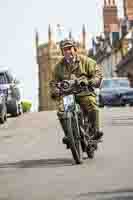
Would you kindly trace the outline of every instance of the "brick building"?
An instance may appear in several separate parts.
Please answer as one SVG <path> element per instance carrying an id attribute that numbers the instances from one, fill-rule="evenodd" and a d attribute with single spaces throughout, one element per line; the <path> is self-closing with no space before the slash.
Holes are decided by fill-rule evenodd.
<path id="1" fill-rule="evenodd" d="M 127 33 L 123 39 L 124 42 L 126 43 L 127 47 L 128 50 L 124 56 L 118 64 L 117 66 L 116 64 L 116 71 L 119 77 L 120 76 L 127 76 L 127 75 L 129 72 L 132 76 L 132 80 L 133 78 L 133 0 L 123 0 L 124 10 L 124 15 L 127 21 L 127 29 L 128 29 Z"/>
<path id="2" fill-rule="evenodd" d="M 97 46 L 96 51 L 94 58 L 95 59 L 96 59 L 98 63 L 102 65 L 103 69 L 103 73 L 104 77 L 109 77 L 116 76 L 115 66 L 118 64 L 122 57 L 121 51 L 119 50 L 118 45 L 119 47 L 118 43 L 120 35 L 119 33 L 120 31 L 120 22 L 118 16 L 118 10 L 115 0 L 106 0 L 104 1 L 103 12 L 103 29 L 104 37 L 101 36 L 101 35 L 97 37 L 98 39 L 98 41 L 96 45 Z"/>
<path id="3" fill-rule="evenodd" d="M 115 2 L 115 0 L 105 0 L 103 10 L 104 38 L 99 40 L 99 44 L 98 42 L 97 47 L 96 53 L 94 57 L 103 67 L 104 77 L 121 76 L 126 76 L 127 73 L 133 74 L 133 61 L 132 57 L 133 47 L 133 0 L 123 0 L 124 17 L 123 19 L 119 19 L 117 6 Z"/>

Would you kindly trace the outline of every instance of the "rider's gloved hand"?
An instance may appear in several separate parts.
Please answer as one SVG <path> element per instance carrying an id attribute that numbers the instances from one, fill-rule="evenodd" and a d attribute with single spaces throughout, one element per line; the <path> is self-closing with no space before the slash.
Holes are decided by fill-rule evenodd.
<path id="1" fill-rule="evenodd" d="M 94 86 L 94 82 L 93 84 L 94 80 L 92 79 L 88 79 L 88 77 L 84 75 L 83 75 L 78 78 L 77 78 L 75 74 L 71 74 L 71 80 L 76 80 L 79 85 L 83 83 L 84 84 L 89 86 L 92 87 Z"/>
<path id="2" fill-rule="evenodd" d="M 93 87 L 94 87 L 94 82 L 91 78 L 89 81 L 88 79 L 88 86 Z"/>
<path id="3" fill-rule="evenodd" d="M 51 98 L 54 99 L 58 98 L 60 95 L 60 91 L 57 87 L 56 89 L 53 89 L 55 90 L 51 92 Z"/>
<path id="4" fill-rule="evenodd" d="M 76 77 L 76 75 L 75 74 L 71 74 L 71 80 L 76 80 L 78 84 L 82 83 L 83 82 L 86 84 L 88 84 L 88 78 L 85 76 Z"/>
<path id="5" fill-rule="evenodd" d="M 70 79 L 73 80 L 77 80 L 77 78 L 75 74 L 71 74 Z"/>
<path id="6" fill-rule="evenodd" d="M 82 77 L 78 78 L 78 83 L 80 84 L 85 83 L 83 84 L 88 85 L 88 78 L 84 76 L 80 76 Z"/>
<path id="7" fill-rule="evenodd" d="M 52 99 L 55 99 L 60 96 L 60 89 L 56 87 L 56 81 L 50 81 L 49 85 L 50 87 L 50 94 Z"/>

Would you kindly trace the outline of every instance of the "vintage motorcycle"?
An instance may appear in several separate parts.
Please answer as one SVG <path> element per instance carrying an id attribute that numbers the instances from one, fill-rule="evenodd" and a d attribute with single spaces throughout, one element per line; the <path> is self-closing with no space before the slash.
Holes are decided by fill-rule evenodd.
<path id="1" fill-rule="evenodd" d="M 76 164 L 80 164 L 82 161 L 82 152 L 86 152 L 88 156 L 88 158 L 93 158 L 94 156 L 94 152 L 97 148 L 97 144 L 101 141 L 94 141 L 92 138 L 94 128 L 90 122 L 87 115 L 85 113 L 77 102 L 76 99 L 76 95 L 84 91 L 91 91 L 94 89 L 93 88 L 83 82 L 80 82 L 80 84 L 75 80 L 65 80 L 60 82 L 56 83 L 56 87 L 60 90 L 60 96 L 62 96 L 63 100 L 64 109 L 63 116 L 62 116 L 65 121 L 65 127 L 67 127 L 67 133 L 65 133 L 65 138 L 63 141 L 68 147 L 71 151 Z"/>

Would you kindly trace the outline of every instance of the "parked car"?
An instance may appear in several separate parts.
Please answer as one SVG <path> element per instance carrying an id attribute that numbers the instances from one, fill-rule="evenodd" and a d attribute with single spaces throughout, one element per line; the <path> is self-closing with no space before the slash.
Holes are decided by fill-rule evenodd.
<path id="1" fill-rule="evenodd" d="M 103 79 L 99 92 L 99 105 L 100 107 L 109 106 L 125 106 L 126 104 L 133 105 L 133 88 L 130 87 L 129 80 L 127 78 L 115 77 L 117 78 L 113 78 Z"/>
<path id="2" fill-rule="evenodd" d="M 13 116 L 17 116 L 21 114 L 22 112 L 21 96 L 19 86 L 19 81 L 16 80 L 13 76 L 10 71 L 6 69 L 7 70 L 0 70 L 0 86 L 1 90 L 5 92 L 6 94 L 6 101 L 7 113 L 11 114 Z"/>
<path id="3" fill-rule="evenodd" d="M 7 117 L 7 113 L 6 102 L 6 96 L 3 91 L 0 90 L 0 124 L 2 124 L 6 121 Z"/>

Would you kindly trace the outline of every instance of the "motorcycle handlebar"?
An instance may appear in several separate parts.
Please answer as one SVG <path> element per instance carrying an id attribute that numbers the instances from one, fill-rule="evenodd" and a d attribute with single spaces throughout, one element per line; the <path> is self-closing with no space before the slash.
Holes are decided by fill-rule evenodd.
<path id="1" fill-rule="evenodd" d="M 83 81 L 78 82 L 77 80 L 62 80 L 64 81 L 57 82 L 56 85 L 57 88 L 60 89 L 61 93 L 79 93 L 83 91 L 92 91 L 93 89 L 89 84 L 85 84 L 87 83 Z"/>
<path id="2" fill-rule="evenodd" d="M 73 86 L 76 85 L 76 81 L 74 80 L 65 80 L 58 82 L 56 85 L 56 87 L 59 89 L 67 89 L 71 87 L 73 84 Z"/>

